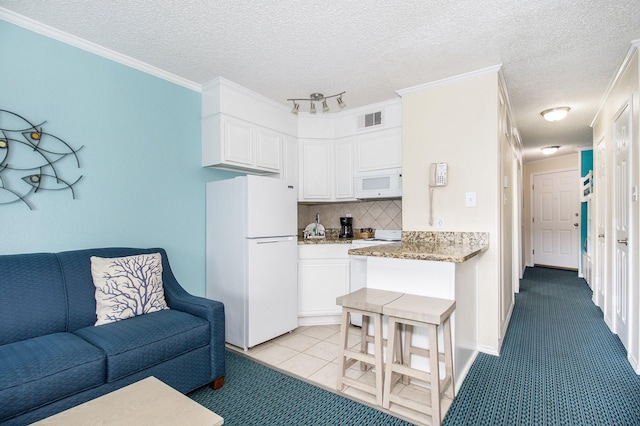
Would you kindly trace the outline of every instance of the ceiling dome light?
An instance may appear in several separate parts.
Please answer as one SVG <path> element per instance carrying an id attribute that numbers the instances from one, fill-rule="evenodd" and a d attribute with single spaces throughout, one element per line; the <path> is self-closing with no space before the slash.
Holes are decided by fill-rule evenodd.
<path id="1" fill-rule="evenodd" d="M 545 155 L 549 155 L 553 154 L 558 151 L 558 149 L 561 147 L 557 146 L 549 146 L 541 148 L 542 153 Z"/>
<path id="2" fill-rule="evenodd" d="M 570 110 L 570 107 L 558 107 L 545 110 L 540 113 L 545 120 L 552 122 L 561 120 L 565 118 Z"/>

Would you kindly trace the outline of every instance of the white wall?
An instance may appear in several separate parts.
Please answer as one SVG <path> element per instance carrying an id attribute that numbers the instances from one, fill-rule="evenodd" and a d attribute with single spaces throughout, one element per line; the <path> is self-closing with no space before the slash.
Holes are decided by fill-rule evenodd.
<path id="1" fill-rule="evenodd" d="M 417 90 L 402 91 L 403 185 L 403 231 L 428 231 L 433 230 L 490 232 L 490 248 L 478 260 L 478 342 L 481 350 L 491 353 L 498 353 L 500 345 L 500 272 L 499 268 L 500 242 L 500 147 L 498 140 L 498 71 L 479 73 L 426 86 Z M 444 230 L 429 225 L 429 205 L 428 172 L 430 162 L 447 162 L 449 167 L 448 186 L 434 190 L 434 217 L 445 217 Z M 465 192 L 477 192 L 477 207 L 465 207 Z"/>

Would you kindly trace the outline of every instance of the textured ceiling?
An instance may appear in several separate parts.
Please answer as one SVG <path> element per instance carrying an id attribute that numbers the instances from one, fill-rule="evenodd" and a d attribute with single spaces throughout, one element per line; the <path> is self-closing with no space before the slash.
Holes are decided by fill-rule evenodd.
<path id="1" fill-rule="evenodd" d="M 306 97 L 313 92 L 331 94 L 346 90 L 345 102 L 352 107 L 395 98 L 397 90 L 501 64 L 509 91 L 516 123 L 523 140 L 526 162 L 540 158 L 538 147 L 554 144 L 563 146 L 559 154 L 573 152 L 572 148 L 591 145 L 591 124 L 601 99 L 634 40 L 640 39 L 640 2 L 636 0 L 537 0 L 530 2 L 507 0 L 481 0 L 325 1 L 321 2 L 282 0 L 166 0 L 153 2 L 146 0 L 0 0 L 0 7 L 149 64 L 193 82 L 200 84 L 221 76 L 284 104 L 289 97 Z M 572 109 L 566 120 L 548 124 L 539 115 L 540 110 L 559 105 L 569 105 Z"/>

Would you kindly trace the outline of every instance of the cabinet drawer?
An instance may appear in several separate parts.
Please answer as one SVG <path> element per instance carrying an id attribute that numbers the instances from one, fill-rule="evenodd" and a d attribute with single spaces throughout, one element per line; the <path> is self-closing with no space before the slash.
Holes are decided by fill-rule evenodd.
<path id="1" fill-rule="evenodd" d="M 351 244 L 300 244 L 298 247 L 298 256 L 299 260 L 331 259 L 339 259 L 348 260 L 349 258 L 348 251 Z"/>

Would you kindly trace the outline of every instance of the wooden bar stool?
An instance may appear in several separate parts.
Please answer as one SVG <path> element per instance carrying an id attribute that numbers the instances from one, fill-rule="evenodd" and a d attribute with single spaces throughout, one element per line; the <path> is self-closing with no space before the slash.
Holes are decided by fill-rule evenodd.
<path id="1" fill-rule="evenodd" d="M 373 289 L 363 288 L 353 292 L 336 298 L 336 304 L 342 306 L 341 334 L 341 340 L 339 352 L 337 382 L 337 388 L 340 392 L 345 384 L 355 388 L 375 395 L 377 405 L 382 405 L 383 401 L 383 346 L 382 313 L 384 305 L 397 299 L 403 295 L 402 293 Z M 370 386 L 346 376 L 346 372 L 349 367 L 358 361 L 373 365 L 375 369 L 375 386 Z M 363 338 L 359 351 L 353 350 L 348 347 L 348 331 L 351 313 L 363 315 Z M 367 339 L 368 334 L 367 330 L 368 322 L 364 320 L 365 316 L 373 318 L 373 332 L 374 353 L 370 354 L 368 350 Z"/>
<path id="2" fill-rule="evenodd" d="M 399 298 L 383 306 L 383 314 L 389 317 L 387 353 L 383 394 L 383 407 L 388 409 L 392 402 L 417 411 L 425 412 L 425 405 L 391 394 L 393 373 L 398 373 L 404 377 L 416 379 L 430 384 L 431 401 L 426 401 L 427 414 L 431 415 L 433 425 L 440 425 L 442 420 L 442 412 L 441 405 L 443 394 L 452 400 L 455 395 L 453 372 L 453 352 L 451 332 L 450 317 L 455 309 L 455 301 L 416 295 L 405 294 Z M 425 327 L 428 331 L 429 349 L 413 347 L 413 327 Z M 424 357 L 429 359 L 430 372 L 426 372 L 411 367 L 411 359 L 412 355 Z M 403 353 L 400 359 L 394 358 L 394 353 L 391 349 L 402 338 L 400 325 L 404 325 L 405 341 Z M 438 350 L 438 326 L 442 326 L 444 346 L 442 353 Z M 440 361 L 444 362 L 445 370 L 444 378 L 440 380 Z"/>

